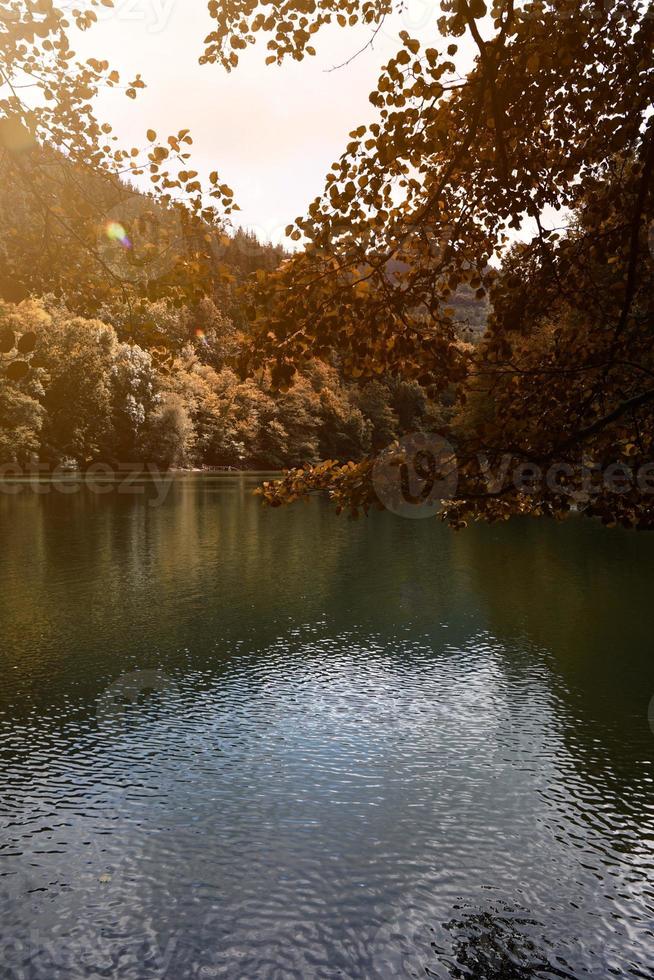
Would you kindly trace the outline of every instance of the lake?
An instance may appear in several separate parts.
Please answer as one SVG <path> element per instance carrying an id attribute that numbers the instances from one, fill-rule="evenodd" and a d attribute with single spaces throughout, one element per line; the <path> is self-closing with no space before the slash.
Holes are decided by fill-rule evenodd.
<path id="1" fill-rule="evenodd" d="M 280 511 L 265 510 L 251 492 L 257 476 L 233 474 L 178 476 L 164 495 L 152 484 L 64 493 L 47 484 L 6 486 L 0 496 L 0 670 L 0 975 L 3 980 L 205 980 L 209 978 L 447 978 L 654 977 L 654 536 L 610 530 L 574 518 L 564 525 L 526 520 L 454 533 L 434 520 L 411 522 L 384 512 L 358 522 L 336 517 L 324 499 Z"/>

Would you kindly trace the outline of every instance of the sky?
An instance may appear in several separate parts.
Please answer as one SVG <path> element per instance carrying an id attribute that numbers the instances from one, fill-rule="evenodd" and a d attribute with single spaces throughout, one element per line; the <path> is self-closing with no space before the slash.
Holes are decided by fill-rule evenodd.
<path id="1" fill-rule="evenodd" d="M 161 138 L 188 127 L 194 138 L 192 167 L 204 175 L 215 169 L 234 191 L 241 210 L 236 222 L 255 231 L 263 241 L 282 241 L 286 224 L 305 212 L 309 203 L 322 190 L 324 178 L 332 163 L 340 156 L 351 130 L 376 118 L 367 96 L 375 87 L 381 66 L 400 48 L 399 30 L 437 46 L 436 19 L 440 11 L 435 0 L 408 0 L 405 10 L 385 22 L 374 43 L 347 66 L 331 72 L 367 44 L 373 32 L 368 28 L 328 28 L 316 36 L 317 56 L 279 66 L 265 66 L 266 46 L 259 44 L 243 52 L 239 67 L 229 74 L 217 65 L 198 65 L 203 40 L 212 27 L 205 0 L 114 0 L 114 9 L 98 8 L 99 23 L 75 40 L 79 56 L 105 58 L 127 79 L 140 72 L 149 87 L 134 102 L 111 90 L 102 96 L 97 114 L 113 125 L 122 146 L 145 145 L 145 130 L 153 127 Z M 58 6 L 74 8 L 79 0 L 59 0 Z M 462 52 L 469 63 L 471 52 Z"/>

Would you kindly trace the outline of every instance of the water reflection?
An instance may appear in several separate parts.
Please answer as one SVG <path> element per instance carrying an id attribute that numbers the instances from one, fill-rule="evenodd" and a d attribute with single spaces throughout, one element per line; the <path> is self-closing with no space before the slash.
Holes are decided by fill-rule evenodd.
<path id="1" fill-rule="evenodd" d="M 158 508 L 144 495 L 0 495 L 3 549 L 0 568 L 3 685 L 0 694 L 0 915 L 4 948 L 1 973 L 10 980 L 71 978 L 346 977 L 433 975 L 438 977 L 647 976 L 652 949 L 654 809 L 651 732 L 646 712 L 654 690 L 648 574 L 654 541 L 575 522 L 563 527 L 526 522 L 453 534 L 435 522 L 410 522 L 380 514 L 361 524 L 338 520 L 319 502 L 285 512 L 267 512 L 250 495 L 250 477 L 182 478 Z"/>

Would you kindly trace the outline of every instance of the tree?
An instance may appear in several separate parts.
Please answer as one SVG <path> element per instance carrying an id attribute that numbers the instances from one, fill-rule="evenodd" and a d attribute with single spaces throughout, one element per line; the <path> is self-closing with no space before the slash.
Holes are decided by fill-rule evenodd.
<path id="1" fill-rule="evenodd" d="M 373 452 L 380 452 L 400 436 L 398 414 L 392 407 L 389 387 L 378 381 L 372 381 L 362 387 L 357 400 L 361 411 L 371 422 L 371 448 Z"/>
<path id="2" fill-rule="evenodd" d="M 150 418 L 144 440 L 145 454 L 147 460 L 165 468 L 171 468 L 187 465 L 192 458 L 194 437 L 193 426 L 186 407 L 180 397 L 173 393 L 166 392 Z"/>
<path id="3" fill-rule="evenodd" d="M 45 412 L 41 440 L 41 451 L 45 460 L 55 463 L 70 460 L 83 465 L 101 456 L 111 434 L 113 404 L 111 378 L 111 371 L 118 341 L 113 329 L 100 321 L 71 318 L 62 310 L 51 314 L 38 325 L 36 353 L 39 375 L 44 391 L 42 402 Z"/>
<path id="4" fill-rule="evenodd" d="M 150 353 L 137 346 L 119 342 L 115 349 L 109 371 L 111 396 L 111 428 L 105 452 L 120 462 L 144 462 L 144 440 L 148 425 L 159 404 L 159 390 L 160 384 Z"/>
<path id="5" fill-rule="evenodd" d="M 126 97 L 134 99 L 146 84 L 139 73 L 125 83 L 105 59 L 89 58 L 84 64 L 77 60 L 69 39 L 70 20 L 51 0 L 0 0 L 0 171 L 3 183 L 15 189 L 3 213 L 5 228 L 5 267 L 0 278 L 0 288 L 5 299 L 22 300 L 38 283 L 41 293 L 52 291 L 71 296 L 80 312 L 96 312 L 100 304 L 115 296 L 136 304 L 143 297 L 202 298 L 217 270 L 210 239 L 236 207 L 231 190 L 214 170 L 206 189 L 190 165 L 191 134 L 187 128 L 160 141 L 153 129 L 147 132 L 147 149 L 119 147 L 110 125 L 97 119 L 93 104 L 101 87 L 124 87 Z M 88 30 L 97 19 L 94 7 L 113 5 L 113 0 L 87 0 L 74 8 L 70 16 L 79 30 Z M 126 181 L 148 174 L 154 197 L 139 196 Z M 32 253 L 31 275 L 16 276 L 14 254 Z M 28 209 L 40 217 L 26 226 L 21 219 Z"/>
<path id="6" fill-rule="evenodd" d="M 271 363 L 274 382 L 284 391 L 307 358 L 338 355 L 347 375 L 357 380 L 385 376 L 421 381 L 435 395 L 453 391 L 456 410 L 441 431 L 456 447 L 459 479 L 457 496 L 443 512 L 455 527 L 472 518 L 500 519 L 518 513 L 565 515 L 572 508 L 629 526 L 654 527 L 654 493 L 638 479 L 624 492 L 587 487 L 585 456 L 601 466 L 645 467 L 651 462 L 654 433 L 652 258 L 648 246 L 654 166 L 654 16 L 646 0 L 494 0 L 490 10 L 482 0 L 444 0 L 433 47 L 425 48 L 403 31 L 401 48 L 385 67 L 370 101 L 379 109 L 378 121 L 354 130 L 345 151 L 327 176 L 325 191 L 287 231 L 304 249 L 253 287 L 255 331 L 243 369 Z M 207 41 L 206 58 L 235 68 L 240 51 L 262 31 L 268 38 L 269 62 L 313 55 L 315 35 L 330 22 L 379 25 L 391 8 L 389 0 L 284 0 L 263 6 L 256 0 L 238 0 L 234 5 L 209 4 L 217 26 Z M 295 472 L 263 493 L 275 505 L 316 490 L 329 490 L 341 505 L 366 509 L 375 502 L 370 459 L 358 466 L 331 464 Z M 456 326 L 452 295 L 464 283 L 482 300 L 490 293 L 492 313 L 483 345 L 463 344 Z M 474 65 L 463 78 L 457 74 L 457 39 L 467 33 L 477 49 Z M 528 220 L 536 227 L 533 239 L 505 256 L 510 233 Z M 563 232 L 546 226 L 547 210 L 573 214 L 572 226 Z M 473 425 L 465 403 L 482 398 L 490 403 L 481 425 Z M 508 454 L 507 477 L 489 487 L 487 472 Z M 539 471 L 529 487 L 515 479 L 516 466 Z M 545 476 L 557 464 L 565 476 L 552 486 Z"/>
<path id="7" fill-rule="evenodd" d="M 624 493 L 587 488 L 585 456 L 602 466 L 646 467 L 652 455 L 654 390 L 652 361 L 652 258 L 648 246 L 654 167 L 654 20 L 647 0 L 497 0 L 443 0 L 432 47 L 424 48 L 406 32 L 370 96 L 379 118 L 356 129 L 327 177 L 325 191 L 287 231 L 303 248 L 274 269 L 258 268 L 247 291 L 249 343 L 241 362 L 244 375 L 268 369 L 273 386 L 286 394 L 311 360 L 334 364 L 353 382 L 418 383 L 445 405 L 439 431 L 456 445 L 459 491 L 443 512 L 455 527 L 472 518 L 498 519 L 522 512 L 563 516 L 571 507 L 631 526 L 654 527 L 654 496 L 640 478 Z M 220 221 L 187 161 L 190 137 L 185 129 L 162 143 L 150 132 L 150 154 L 114 149 L 110 132 L 94 117 L 92 103 L 99 84 L 118 84 L 105 61 L 76 65 L 66 34 L 67 22 L 48 0 L 0 2 L 1 166 L 9 169 L 39 201 L 51 227 L 87 244 L 94 211 L 62 165 L 108 180 L 109 193 L 127 194 L 118 176 L 147 173 L 167 214 L 159 219 L 166 253 L 176 234 L 184 244 L 163 276 L 134 276 L 134 259 L 120 252 L 125 240 L 113 229 L 114 261 L 88 247 L 79 253 L 78 292 L 102 299 L 109 279 L 131 303 L 131 296 L 199 301 L 213 274 L 205 234 Z M 202 60 L 232 69 L 259 32 L 267 37 L 269 63 L 314 55 L 316 36 L 326 24 L 366 24 L 375 32 L 391 9 L 391 0 L 235 0 L 227 5 L 211 0 L 208 10 L 215 21 Z M 264 492 L 275 505 L 316 490 L 329 490 L 343 507 L 368 509 L 375 501 L 372 458 L 342 467 L 332 461 L 296 472 Z M 454 300 L 462 287 L 493 310 L 483 343 L 473 346 L 462 336 Z M 463 71 L 456 42 L 466 33 L 478 52 L 471 70 Z M 532 240 L 506 254 L 511 234 L 529 219 L 536 231 Z M 233 207 L 232 194 L 213 173 L 210 193 L 227 214 Z M 33 77 L 43 98 L 28 109 L 18 85 Z M 574 218 L 564 232 L 547 226 L 551 210 Z M 53 248 L 52 286 L 61 280 L 61 249 Z M 564 478 L 553 485 L 543 476 L 555 464 L 565 467 Z M 532 467 L 531 486 L 514 479 L 518 467 Z M 92 24 L 93 10 L 74 15 L 80 28 Z M 126 91 L 131 98 L 144 83 L 137 75 Z M 145 234 L 145 266 L 154 244 Z M 158 269 L 162 250 L 155 248 L 152 263 Z M 500 465 L 504 477 L 488 482 Z"/>
<path id="8" fill-rule="evenodd" d="M 0 376 L 0 464 L 17 463 L 22 466 L 28 463 L 32 455 L 37 453 L 40 447 L 40 435 L 43 419 L 43 411 L 38 401 L 22 389 L 23 383 L 16 383 Z"/>
<path id="9" fill-rule="evenodd" d="M 40 379 L 29 371 L 25 358 L 33 352 L 37 342 L 37 330 L 49 319 L 40 304 L 28 304 L 22 308 L 16 308 L 0 301 L 0 462 L 24 465 L 40 447 L 40 435 L 43 423 L 43 410 L 39 401 L 44 392 Z"/>

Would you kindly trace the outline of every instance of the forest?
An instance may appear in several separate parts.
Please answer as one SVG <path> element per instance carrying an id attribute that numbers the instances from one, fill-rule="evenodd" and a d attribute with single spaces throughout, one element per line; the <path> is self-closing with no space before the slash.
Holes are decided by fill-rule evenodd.
<path id="1" fill-rule="evenodd" d="M 193 138 L 188 128 L 164 137 L 148 128 L 143 146 L 122 147 L 94 107 L 99 91 L 119 87 L 133 101 L 147 84 L 139 73 L 126 80 L 104 59 L 76 60 L 70 36 L 94 27 L 97 1 L 66 14 L 48 0 L 9 3 L 0 33 L 5 84 L 0 108 L 2 294 L 2 456 L 7 461 L 29 458 L 81 466 L 96 460 L 140 459 L 166 466 L 285 467 L 288 475 L 264 488 L 263 498 L 276 506 L 322 491 L 354 516 L 379 504 L 373 478 L 376 455 L 407 432 L 430 432 L 454 446 L 457 487 L 442 514 L 452 527 L 524 514 L 564 518 L 572 507 L 609 525 L 654 526 L 654 496 L 645 482 L 618 494 L 612 485 L 586 488 L 586 468 L 644 470 L 651 462 L 654 436 L 652 338 L 654 119 L 653 19 L 648 3 L 555 0 L 529 5 L 506 0 L 442 0 L 437 47 L 425 47 L 404 29 L 369 98 L 378 120 L 357 127 L 326 176 L 323 190 L 287 228 L 288 250 L 267 247 L 236 228 L 237 198 L 216 169 L 205 175 L 193 168 Z M 392 6 L 369 4 L 282 0 L 264 14 L 255 0 L 208 6 L 214 29 L 204 40 L 199 63 L 232 72 L 259 33 L 267 37 L 268 65 L 315 56 L 314 38 L 328 23 L 381 25 Z M 538 476 L 555 467 L 563 474 L 554 485 Z M 535 473 L 527 492 L 515 471 Z M 460 61 L 461 37 L 475 54 Z M 506 474 L 489 487 L 487 468 Z"/>
<path id="2" fill-rule="evenodd" d="M 17 355 L 0 378 L 0 464 L 26 465 L 36 459 L 42 467 L 83 468 L 96 462 L 177 468 L 228 468 L 279 469 L 317 463 L 320 459 L 359 460 L 384 448 L 405 431 L 433 429 L 448 411 L 447 400 L 432 401 L 418 381 L 381 376 L 361 386 L 344 377 L 336 358 L 308 363 L 285 393 L 272 389 L 268 372 L 244 379 L 238 369 L 240 355 L 248 340 L 248 325 L 239 291 L 248 276 L 277 268 L 288 257 L 281 248 L 259 242 L 254 235 L 242 231 L 212 236 L 212 253 L 217 258 L 202 296 L 182 303 L 168 295 L 144 296 L 137 304 L 98 279 L 95 290 L 80 291 L 78 271 L 89 256 L 68 230 L 60 231 L 54 248 L 66 256 L 62 275 L 52 283 L 52 247 L 43 249 L 43 219 L 30 196 L 9 176 L 0 189 L 2 278 L 0 352 Z M 132 261 L 128 268 L 162 283 L 182 244 L 171 214 L 157 202 L 122 182 L 109 197 L 104 183 L 58 160 L 52 165 L 65 168 L 66 186 L 60 195 L 68 206 L 83 195 L 109 214 L 128 211 L 125 233 L 139 243 L 145 266 L 139 267 L 136 249 L 123 250 L 120 241 L 107 237 L 108 217 L 99 223 L 103 257 L 112 262 Z M 481 333 L 487 307 L 462 290 L 459 298 L 462 337 Z"/>
<path id="3" fill-rule="evenodd" d="M 94 320 L 75 316 L 59 304 L 44 299 L 0 306 L 5 348 L 16 337 L 33 344 L 32 369 L 27 377 L 3 379 L 0 389 L 0 452 L 2 462 L 25 465 L 34 457 L 53 466 L 83 467 L 94 462 L 149 464 L 165 467 L 225 467 L 277 469 L 326 458 L 358 459 L 392 441 L 402 429 L 428 427 L 438 421 L 437 410 L 417 383 L 371 382 L 361 390 L 344 382 L 335 367 L 312 362 L 285 393 L 271 393 L 264 382 L 242 381 L 227 363 L 226 348 L 237 343 L 231 322 L 208 299 L 195 310 L 170 310 L 163 300 L 148 306 L 148 317 L 167 338 L 181 337 L 171 365 L 162 370 L 150 349 L 125 339 L 125 329 L 116 310 L 107 310 Z"/>

